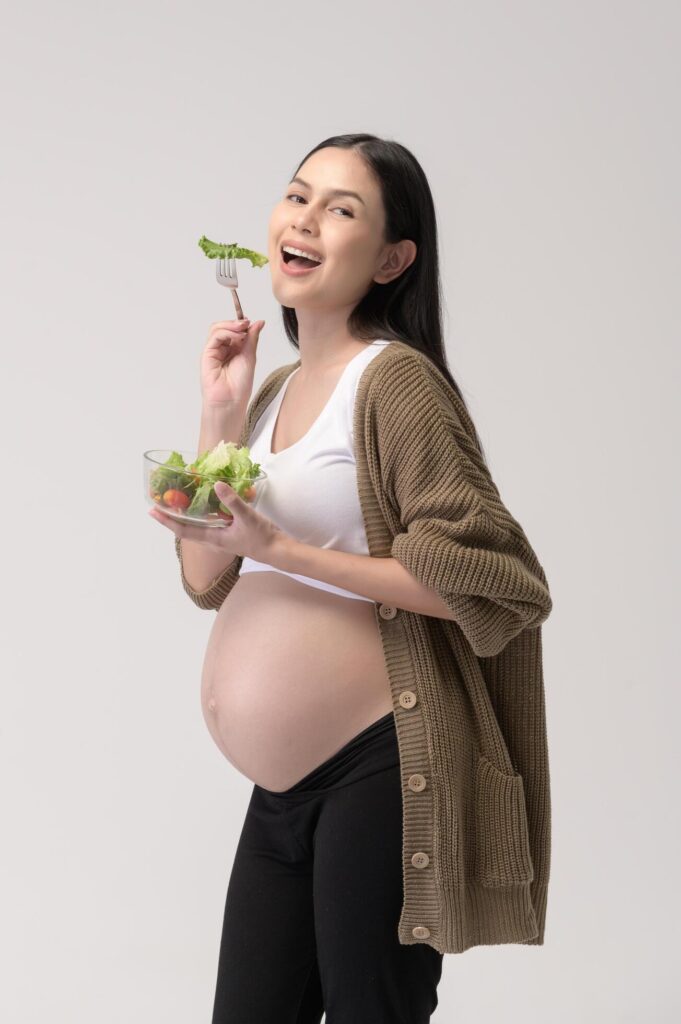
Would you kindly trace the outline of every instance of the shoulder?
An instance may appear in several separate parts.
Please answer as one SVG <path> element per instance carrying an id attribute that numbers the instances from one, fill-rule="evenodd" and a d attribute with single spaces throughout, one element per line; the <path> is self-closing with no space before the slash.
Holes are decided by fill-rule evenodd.
<path id="1" fill-rule="evenodd" d="M 478 445 L 474 423 L 465 404 L 438 366 L 424 353 L 403 342 L 395 341 L 370 363 L 361 382 L 355 414 L 355 432 L 374 448 L 373 456 L 389 475 L 392 467 L 404 466 L 413 455 L 425 465 L 434 459 L 458 466 L 462 475 L 484 488 L 492 485 L 490 473 Z"/>
<path id="2" fill-rule="evenodd" d="M 374 368 L 375 376 L 385 379 L 397 374 L 427 372 L 432 368 L 435 372 L 439 372 L 427 355 L 403 341 L 392 340 L 374 360 L 368 365 L 366 373 Z"/>
<path id="3" fill-rule="evenodd" d="M 363 402 L 367 415 L 389 427 L 390 422 L 426 426 L 436 420 L 447 424 L 457 432 L 468 433 L 469 415 L 459 396 L 439 368 L 428 355 L 401 341 L 393 341 L 369 365 L 362 376 L 358 393 Z"/>

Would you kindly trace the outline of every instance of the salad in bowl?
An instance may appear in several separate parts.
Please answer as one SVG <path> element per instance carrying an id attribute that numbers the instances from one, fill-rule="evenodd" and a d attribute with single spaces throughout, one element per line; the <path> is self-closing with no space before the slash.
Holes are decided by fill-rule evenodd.
<path id="1" fill-rule="evenodd" d="M 234 519 L 228 507 L 223 504 L 215 493 L 214 484 L 218 481 L 225 481 L 243 500 L 253 502 L 257 497 L 256 485 L 267 476 L 260 464 L 251 460 L 248 447 L 238 447 L 232 442 L 220 441 L 214 448 L 195 456 L 191 452 L 172 450 L 150 450 L 143 453 L 144 467 L 144 491 L 147 502 L 158 507 L 166 514 L 180 521 L 198 525 L 223 527 Z"/>

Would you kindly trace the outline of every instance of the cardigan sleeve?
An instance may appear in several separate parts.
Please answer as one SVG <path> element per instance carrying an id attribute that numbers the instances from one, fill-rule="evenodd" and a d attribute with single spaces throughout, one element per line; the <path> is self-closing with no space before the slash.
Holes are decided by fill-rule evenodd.
<path id="1" fill-rule="evenodd" d="M 206 610 L 218 610 L 233 587 L 238 577 L 243 558 L 242 556 L 235 556 L 224 569 L 211 583 L 204 591 L 197 591 L 190 585 L 185 576 L 182 558 L 180 537 L 175 537 L 175 548 L 180 567 L 181 580 L 184 591 L 199 608 Z"/>
<path id="2" fill-rule="evenodd" d="M 391 554 L 423 584 L 436 590 L 478 657 L 495 656 L 523 629 L 538 627 L 549 615 L 552 605 L 545 574 L 519 523 L 505 506 L 470 433 L 470 418 L 442 374 L 425 366 L 426 357 L 412 356 L 395 361 L 385 379 L 375 383 L 380 387 L 379 410 L 375 413 L 381 474 L 402 528 L 393 538 Z"/>

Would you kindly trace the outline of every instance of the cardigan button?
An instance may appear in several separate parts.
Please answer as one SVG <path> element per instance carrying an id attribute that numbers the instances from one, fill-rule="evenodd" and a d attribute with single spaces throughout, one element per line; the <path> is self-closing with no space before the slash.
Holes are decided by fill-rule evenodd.
<path id="1" fill-rule="evenodd" d="M 427 867 L 429 863 L 429 859 L 428 855 L 424 852 L 419 851 L 412 856 L 411 861 L 412 865 L 417 868 L 421 869 Z"/>
<path id="2" fill-rule="evenodd" d="M 399 696 L 399 702 L 401 706 L 408 709 L 414 707 L 417 702 L 417 698 L 415 692 L 408 690 L 404 690 Z"/>
<path id="3" fill-rule="evenodd" d="M 383 619 L 392 620 L 397 614 L 397 608 L 383 604 L 379 605 L 379 613 Z"/>
<path id="4" fill-rule="evenodd" d="M 421 774 L 417 773 L 410 776 L 408 780 L 408 785 L 411 790 L 415 792 L 420 792 L 426 788 L 426 778 Z"/>
<path id="5" fill-rule="evenodd" d="M 430 930 L 425 926 L 417 926 L 412 929 L 412 933 L 415 938 L 426 938 L 430 936 Z"/>

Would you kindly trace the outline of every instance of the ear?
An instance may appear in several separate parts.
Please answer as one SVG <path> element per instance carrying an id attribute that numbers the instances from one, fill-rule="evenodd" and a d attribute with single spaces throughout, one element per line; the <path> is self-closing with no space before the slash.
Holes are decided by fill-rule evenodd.
<path id="1" fill-rule="evenodd" d="M 380 268 L 374 275 L 374 282 L 381 284 L 386 284 L 398 277 L 412 264 L 416 257 L 418 250 L 416 244 L 411 240 L 406 239 L 389 246 Z"/>

